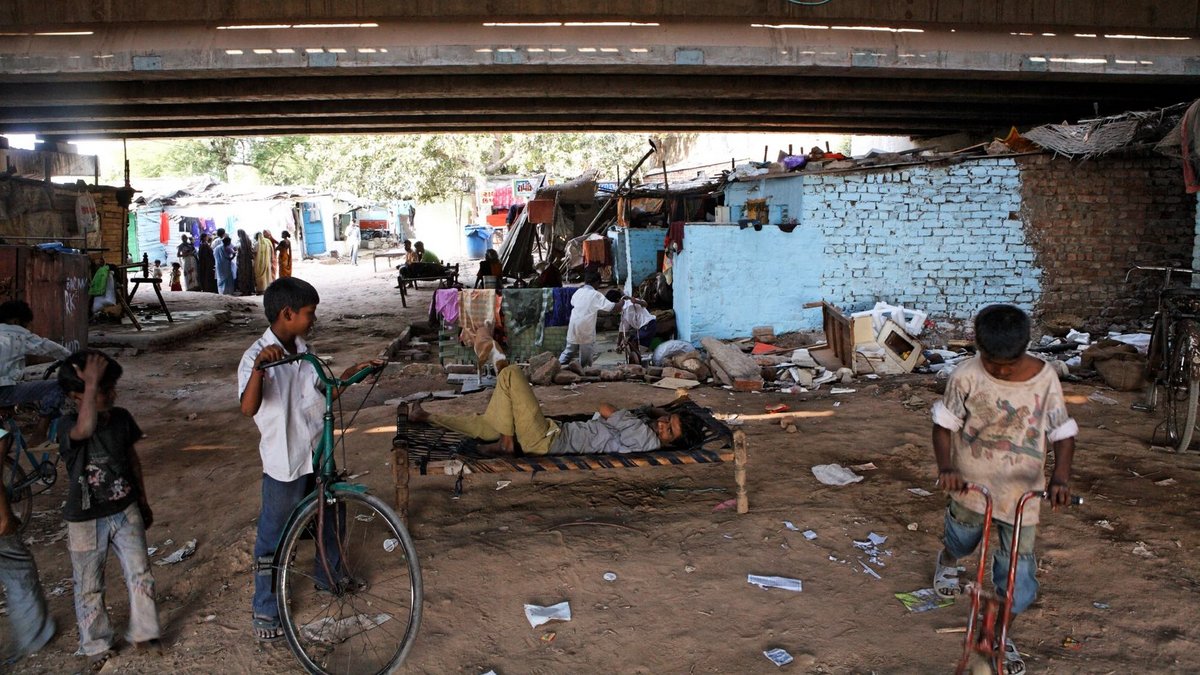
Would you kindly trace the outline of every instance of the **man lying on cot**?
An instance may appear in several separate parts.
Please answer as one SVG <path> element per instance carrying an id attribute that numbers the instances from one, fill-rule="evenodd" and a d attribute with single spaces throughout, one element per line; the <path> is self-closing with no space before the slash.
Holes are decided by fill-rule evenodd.
<path id="1" fill-rule="evenodd" d="M 536 455 L 559 454 L 618 454 L 653 451 L 676 442 L 685 435 L 684 423 L 680 415 L 653 408 L 643 409 L 653 420 L 647 423 L 631 410 L 619 410 L 608 404 L 601 404 L 598 412 L 589 421 L 560 423 L 546 418 L 524 373 L 518 367 L 505 367 L 498 375 L 496 388 L 484 414 L 451 415 L 430 413 L 414 403 L 409 410 L 409 420 L 421 423 L 427 422 L 487 442 L 477 448 L 484 454 L 513 454 L 517 442 L 525 454 Z"/>

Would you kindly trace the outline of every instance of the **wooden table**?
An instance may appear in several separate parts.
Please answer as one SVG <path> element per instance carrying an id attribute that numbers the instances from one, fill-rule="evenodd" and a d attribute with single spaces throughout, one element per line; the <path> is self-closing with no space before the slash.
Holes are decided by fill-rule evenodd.
<path id="1" fill-rule="evenodd" d="M 381 258 L 388 260 L 396 258 L 405 258 L 408 252 L 402 251 L 375 252 L 373 258 L 373 271 L 377 273 L 377 261 Z"/>

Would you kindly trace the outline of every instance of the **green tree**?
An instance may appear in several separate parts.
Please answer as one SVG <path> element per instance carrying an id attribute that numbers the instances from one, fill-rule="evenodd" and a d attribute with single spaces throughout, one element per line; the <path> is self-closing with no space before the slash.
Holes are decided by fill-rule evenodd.
<path id="1" fill-rule="evenodd" d="M 473 192 L 485 176 L 508 173 L 515 174 L 548 173 L 567 178 L 595 168 L 601 177 L 616 178 L 616 171 L 627 172 L 648 147 L 645 136 L 629 134 L 576 134 L 440 134 L 418 135 L 294 136 L 266 138 L 219 138 L 176 141 L 138 167 L 136 173 L 143 176 L 206 175 L 223 181 L 230 166 L 241 164 L 254 167 L 264 182 L 278 184 L 306 184 L 325 189 L 346 191 L 365 198 L 382 200 L 404 198 L 430 201 Z M 668 147 L 668 164 L 694 141 L 695 135 L 671 135 L 663 145 Z"/>

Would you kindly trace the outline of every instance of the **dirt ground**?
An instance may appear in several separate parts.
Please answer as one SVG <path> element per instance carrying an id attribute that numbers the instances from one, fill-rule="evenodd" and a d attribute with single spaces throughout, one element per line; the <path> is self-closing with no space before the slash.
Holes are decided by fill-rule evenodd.
<path id="1" fill-rule="evenodd" d="M 914 495 L 908 488 L 935 490 L 928 407 L 937 397 L 932 375 L 857 381 L 855 393 L 841 396 L 734 393 L 708 386 L 693 390 L 693 399 L 720 412 L 758 413 L 779 400 L 808 414 L 791 435 L 772 423 L 748 423 L 750 513 L 713 509 L 734 494 L 732 464 L 546 475 L 469 475 L 461 499 L 453 499 L 451 476 L 414 477 L 411 525 L 425 576 L 425 614 L 418 640 L 403 673 L 776 673 L 762 651 L 780 646 L 797 658 L 784 671 L 834 673 L 949 673 L 961 649 L 962 636 L 934 630 L 965 625 L 966 602 L 925 613 L 908 613 L 892 594 L 928 587 L 943 516 L 944 497 Z M 1155 419 L 1128 409 L 1134 395 L 1105 391 L 1118 405 L 1089 401 L 1095 387 L 1068 383 L 1064 389 L 1080 427 L 1073 488 L 1087 500 L 1083 506 L 1044 515 L 1038 538 L 1040 599 L 1014 628 L 1031 673 L 1200 672 L 1200 571 L 1197 524 L 1200 518 L 1200 456 L 1175 456 L 1149 449 Z M 167 651 L 161 658 L 124 651 L 105 672 L 235 673 L 300 671 L 286 647 L 260 647 L 250 636 L 251 563 L 261 468 L 254 424 L 237 410 L 235 368 L 242 352 L 266 327 L 259 300 L 170 292 L 169 303 L 183 310 L 233 306 L 234 322 L 168 349 L 119 356 L 125 368 L 119 403 L 130 409 L 149 436 L 140 446 L 156 522 L 147 537 L 158 558 L 193 538 L 199 542 L 194 556 L 176 565 L 154 566 Z M 378 355 L 410 321 L 422 320 L 430 292 L 418 291 L 402 311 L 392 275 L 373 272 L 364 265 L 298 263 L 295 274 L 316 284 L 323 298 L 312 344 L 340 367 Z M 59 673 L 80 670 L 64 529 L 59 512 L 65 489 L 62 482 L 37 499 L 29 534 L 60 633 L 42 652 L 18 665 L 19 673 Z M 446 389 L 444 378 L 404 378 L 392 367 L 367 401 L 350 433 L 350 468 L 387 499 L 395 409 L 383 401 L 419 390 Z M 592 411 L 603 400 L 622 406 L 670 400 L 672 392 L 630 383 L 538 388 L 548 412 Z M 814 464 L 876 464 L 862 482 L 844 487 L 825 487 L 809 471 Z M 879 580 L 864 573 L 852 541 L 874 532 L 888 537 Z M 551 604 L 569 600 L 573 620 L 530 629 L 522 604 Z M 108 604 L 121 631 L 128 607 L 118 565 L 110 559 Z M 762 590 L 746 582 L 747 573 L 802 578 L 804 591 Z M 487 393 L 427 405 L 432 410 L 483 410 Z M 819 534 L 811 542 L 783 522 Z M 351 411 L 366 391 L 345 398 Z"/>

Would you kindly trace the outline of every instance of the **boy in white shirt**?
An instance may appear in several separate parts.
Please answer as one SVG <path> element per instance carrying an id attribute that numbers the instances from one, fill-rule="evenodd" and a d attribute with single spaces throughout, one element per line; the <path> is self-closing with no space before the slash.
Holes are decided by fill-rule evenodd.
<path id="1" fill-rule="evenodd" d="M 50 421 L 59 414 L 65 397 L 56 380 L 22 381 L 26 355 L 37 355 L 63 359 L 71 355 L 71 351 L 61 345 L 32 333 L 28 328 L 34 318 L 30 306 L 22 300 L 12 300 L 0 304 L 0 408 L 35 402 L 39 403 L 39 422 L 35 432 L 29 439 L 32 446 L 45 441 Z"/>
<path id="2" fill-rule="evenodd" d="M 261 435 L 259 450 L 263 464 L 262 501 L 254 550 L 255 562 L 255 589 L 253 603 L 253 635 L 262 642 L 275 641 L 283 636 L 279 620 L 276 596 L 272 585 L 274 556 L 287 519 L 294 508 L 314 487 L 312 456 L 323 428 L 324 398 L 315 370 L 307 361 L 298 361 L 263 370 L 260 365 L 310 350 L 303 338 L 315 323 L 319 295 L 311 284 L 295 277 L 285 277 L 272 282 L 264 292 L 263 303 L 270 327 L 243 355 L 237 372 L 241 413 L 253 417 Z M 315 578 L 318 587 L 344 586 L 357 583 L 341 567 L 337 551 L 329 551 L 329 563 L 343 577 L 332 580 Z M 373 363 L 351 365 L 341 376 L 344 380 Z"/>
<path id="3" fill-rule="evenodd" d="M 574 358 L 579 357 L 581 367 L 588 368 L 592 362 L 598 312 L 609 312 L 619 308 L 620 304 L 610 301 L 594 287 L 600 283 L 600 274 L 590 269 L 585 272 L 583 285 L 573 295 L 571 299 L 572 308 L 568 326 L 566 346 L 559 358 L 559 363 L 564 366 L 568 365 Z"/>

